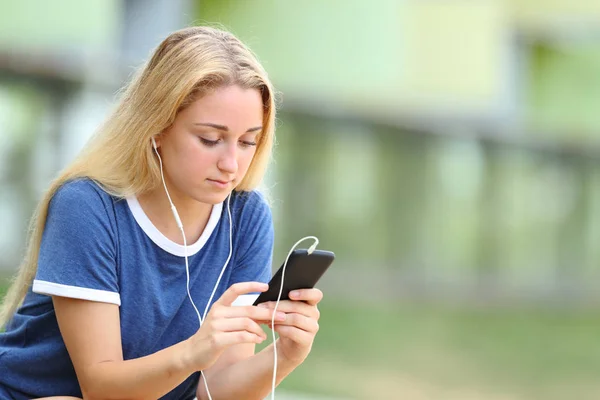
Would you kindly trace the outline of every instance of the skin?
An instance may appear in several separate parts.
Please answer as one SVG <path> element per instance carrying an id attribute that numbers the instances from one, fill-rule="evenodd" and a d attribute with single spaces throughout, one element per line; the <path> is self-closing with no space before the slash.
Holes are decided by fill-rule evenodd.
<path id="1" fill-rule="evenodd" d="M 199 99 L 178 114 L 173 124 L 155 139 L 162 159 L 166 186 L 179 214 L 190 243 L 199 237 L 205 227 L 213 205 L 224 201 L 229 194 L 243 179 L 256 151 L 256 140 L 261 131 L 263 116 L 261 95 L 256 89 L 241 89 L 237 85 L 219 89 Z M 180 232 L 170 211 L 170 206 L 163 187 L 161 186 L 152 191 L 139 196 L 140 204 L 152 222 L 172 241 L 183 244 Z"/>
<path id="2" fill-rule="evenodd" d="M 230 287 L 212 307 L 200 329 L 188 339 L 151 355 L 131 360 L 123 360 L 118 305 L 53 296 L 59 327 L 72 360 L 85 398 L 158 398 L 169 392 L 192 373 L 201 370 L 208 381 L 213 399 L 263 399 L 271 390 L 274 349 L 271 345 L 255 355 L 255 345 L 267 339 L 260 325 L 271 323 L 274 304 L 268 303 L 258 306 L 236 307 L 231 305 L 238 296 L 267 290 L 268 285 L 255 282 L 243 282 Z M 245 175 L 256 151 L 255 143 L 262 127 L 262 101 L 258 90 L 230 86 L 219 89 L 197 100 L 178 114 L 172 126 L 156 137 L 157 146 L 163 162 L 165 182 L 182 221 L 187 243 L 194 243 L 204 230 L 214 204 L 223 202 Z M 278 383 L 306 359 L 318 330 L 319 311 L 317 307 L 323 296 L 319 289 L 307 289 L 290 294 L 291 300 L 280 302 L 273 329 L 280 335 L 277 346 L 278 360 L 277 371 Z M 160 188 L 137 197 L 141 206 L 154 225 L 170 240 L 183 244 L 181 232 L 175 223 L 164 189 Z M 200 400 L 208 398 L 201 382 L 197 395 Z"/>

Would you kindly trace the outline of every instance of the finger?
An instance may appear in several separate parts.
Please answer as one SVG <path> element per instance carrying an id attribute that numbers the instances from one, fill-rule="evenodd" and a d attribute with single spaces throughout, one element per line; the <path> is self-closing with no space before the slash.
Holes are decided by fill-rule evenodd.
<path id="1" fill-rule="evenodd" d="M 233 285 L 227 289 L 219 299 L 214 303 L 221 305 L 230 306 L 234 302 L 237 297 L 241 295 L 259 292 L 265 292 L 268 288 L 268 284 L 263 283 L 259 282 L 241 282 Z"/>
<path id="2" fill-rule="evenodd" d="M 305 316 L 300 314 L 291 313 L 286 315 L 285 321 L 277 322 L 274 326 L 290 326 L 304 331 L 308 333 L 315 334 L 319 331 L 319 324 L 315 319 L 311 318 Z"/>
<path id="3" fill-rule="evenodd" d="M 229 319 L 223 319 L 211 321 L 211 326 L 215 331 L 222 332 L 227 332 L 246 331 L 257 335 L 263 338 L 266 338 L 266 335 L 260 326 L 256 322 L 251 319 L 247 318 L 233 318 Z"/>
<path id="4" fill-rule="evenodd" d="M 279 335 L 281 337 L 291 340 L 299 345 L 308 346 L 312 345 L 315 335 L 311 333 L 305 331 L 292 326 L 282 325 L 275 325 L 274 329 Z"/>
<path id="5" fill-rule="evenodd" d="M 311 318 L 318 319 L 320 318 L 320 313 L 316 305 L 309 305 L 308 303 L 296 301 L 281 301 L 277 307 L 277 312 L 291 313 L 295 313 L 304 315 Z M 275 306 L 276 302 L 266 302 L 258 305 L 257 307 L 273 310 Z"/>
<path id="6" fill-rule="evenodd" d="M 233 332 L 222 332 L 213 336 L 211 340 L 214 345 L 221 348 L 237 344 L 248 343 L 258 344 L 263 342 L 265 339 L 261 336 L 245 331 L 235 331 Z"/>
<path id="7" fill-rule="evenodd" d="M 211 311 L 212 317 L 217 319 L 226 318 L 236 318 L 245 317 L 250 318 L 258 322 L 272 321 L 274 309 L 273 308 L 269 308 L 254 306 L 243 306 L 233 307 L 221 306 L 223 307 L 218 307 Z M 285 319 L 285 314 L 278 311 L 275 319 L 276 321 Z"/>
<path id="8" fill-rule="evenodd" d="M 291 300 L 299 301 L 303 301 L 311 305 L 316 305 L 322 300 L 323 296 L 322 291 L 316 288 L 310 289 L 301 289 L 292 291 L 288 294 Z"/>

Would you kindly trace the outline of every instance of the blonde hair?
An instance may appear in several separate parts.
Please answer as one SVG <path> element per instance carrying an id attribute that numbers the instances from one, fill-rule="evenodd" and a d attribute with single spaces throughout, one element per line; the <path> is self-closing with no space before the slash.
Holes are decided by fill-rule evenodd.
<path id="1" fill-rule="evenodd" d="M 257 140 L 256 152 L 246 175 L 235 191 L 251 191 L 261 184 L 271 156 L 274 139 L 275 104 L 274 91 L 266 73 L 252 52 L 231 33 L 210 27 L 190 27 L 172 33 L 157 48 L 151 58 L 125 89 L 116 107 L 74 161 L 53 181 L 38 205 L 30 223 L 30 233 L 26 254 L 17 274 L 3 302 L 0 314 L 0 327 L 5 325 L 21 304 L 36 274 L 39 249 L 48 211 L 49 202 L 60 187 L 69 180 L 86 177 L 95 181 L 109 193 L 120 198 L 145 192 L 161 184 L 160 171 L 151 146 L 151 138 L 170 126 L 178 113 L 200 97 L 220 87 L 234 85 L 247 89 L 256 89 L 260 91 L 264 107 L 263 130 Z"/>

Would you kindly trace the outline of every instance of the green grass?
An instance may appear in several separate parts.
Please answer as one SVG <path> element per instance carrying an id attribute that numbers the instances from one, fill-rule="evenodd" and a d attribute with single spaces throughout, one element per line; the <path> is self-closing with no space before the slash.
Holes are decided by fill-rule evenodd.
<path id="1" fill-rule="evenodd" d="M 321 328 L 310 358 L 287 379 L 283 386 L 292 389 L 348 396 L 354 398 L 448 399 L 452 398 L 487 399 L 559 399 L 572 398 L 585 399 L 600 398 L 600 384 L 596 378 L 600 369 L 600 320 L 593 311 L 584 312 L 525 310 L 458 310 L 410 306 L 363 307 L 328 303 L 321 307 L 322 315 Z"/>
<path id="2" fill-rule="evenodd" d="M 563 400 L 569 398 L 583 400 L 600 398 L 600 382 L 597 378 L 600 368 L 600 319 L 595 311 L 485 310 L 399 305 L 371 306 L 342 304 L 328 299 L 321 306 L 321 328 L 309 358 L 282 383 L 281 387 L 290 390 L 342 396 L 354 399 L 390 399 L 421 400 L 425 399 L 464 400 Z M 0 285 L 0 296 L 7 288 Z"/>

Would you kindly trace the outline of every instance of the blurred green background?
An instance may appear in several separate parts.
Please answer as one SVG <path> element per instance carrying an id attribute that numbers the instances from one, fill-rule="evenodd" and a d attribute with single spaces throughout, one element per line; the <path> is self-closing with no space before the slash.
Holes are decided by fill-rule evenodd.
<path id="1" fill-rule="evenodd" d="M 320 283 L 323 292 L 321 329 L 310 358 L 281 385 L 282 390 L 313 398 L 443 400 L 599 399 L 600 384 L 595 373 L 600 369 L 600 267 L 600 3 L 587 0 L 451 0 L 303 1 L 72 0 L 0 2 L 0 253 L 0 269 L 6 283 L 23 255 L 28 219 L 47 183 L 78 151 L 114 102 L 116 90 L 168 32 L 192 24 L 218 25 L 234 32 L 256 52 L 281 94 L 275 159 L 266 183 L 271 194 L 276 227 L 275 269 L 292 244 L 304 235 L 317 235 L 323 248 L 334 251 L 338 259 Z"/>

